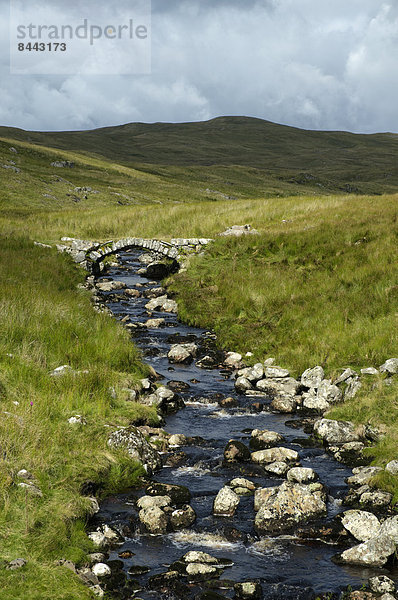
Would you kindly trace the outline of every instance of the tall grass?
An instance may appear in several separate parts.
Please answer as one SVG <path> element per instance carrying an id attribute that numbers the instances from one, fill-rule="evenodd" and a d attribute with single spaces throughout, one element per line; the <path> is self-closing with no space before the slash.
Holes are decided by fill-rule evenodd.
<path id="1" fill-rule="evenodd" d="M 89 502 L 81 495 L 81 486 L 87 480 L 102 483 L 103 493 L 134 483 L 143 471 L 122 453 L 109 452 L 106 442 L 109 428 L 142 418 L 152 423 L 158 422 L 155 413 L 140 405 L 111 398 L 110 387 L 118 389 L 146 374 L 137 351 L 130 341 L 127 333 L 108 316 L 94 313 L 87 292 L 76 287 L 84 277 L 67 259 L 55 252 L 35 247 L 28 239 L 5 237 L 0 240 L 0 327 L 2 332 L 0 346 L 0 445 L 2 456 L 0 467 L 0 536 L 2 561 L 8 561 L 21 556 L 28 560 L 27 567 L 16 572 L 0 569 L 0 597 L 8 600 L 25 598 L 50 599 L 81 599 L 90 597 L 89 593 L 73 574 L 62 567 L 55 566 L 55 561 L 64 558 L 79 562 L 92 547 L 84 531 Z M 20 469 L 27 469 L 34 477 L 43 494 L 42 498 L 32 496 L 16 485 L 18 481 L 17 474 Z M 51 369 L 67 363 L 77 371 L 89 371 L 78 375 L 70 374 L 57 378 L 50 376 Z M 67 418 L 78 413 L 86 419 L 88 425 L 70 425 Z"/>

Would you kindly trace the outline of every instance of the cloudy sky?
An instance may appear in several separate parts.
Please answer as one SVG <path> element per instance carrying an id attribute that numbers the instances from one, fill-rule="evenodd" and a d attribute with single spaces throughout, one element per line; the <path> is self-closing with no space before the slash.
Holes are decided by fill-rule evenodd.
<path id="1" fill-rule="evenodd" d="M 0 0 L 0 124 L 38 130 L 84 129 L 136 121 L 198 121 L 222 115 L 247 115 L 304 128 L 346 130 L 357 132 L 398 131 L 398 1 L 391 0 L 152 0 L 152 66 L 150 74 L 108 75 L 20 75 L 10 74 L 9 0 Z M 43 0 L 40 5 L 50 2 L 61 20 L 65 3 L 58 0 Z M 126 18 L 130 16 L 132 1 L 118 0 L 118 10 L 124 10 Z M 101 4 L 109 8 L 109 0 L 92 0 L 92 18 L 100 9 Z M 118 67 L 128 67 L 129 55 L 122 53 Z M 78 11 L 80 0 L 70 0 Z M 91 0 L 80 4 L 87 7 Z"/>

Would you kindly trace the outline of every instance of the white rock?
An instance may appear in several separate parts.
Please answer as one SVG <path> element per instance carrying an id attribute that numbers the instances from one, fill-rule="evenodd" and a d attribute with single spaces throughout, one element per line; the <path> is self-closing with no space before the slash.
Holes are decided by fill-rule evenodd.
<path id="1" fill-rule="evenodd" d="M 253 462 L 260 464 L 264 464 L 278 462 L 293 462 L 298 461 L 299 457 L 297 452 L 288 448 L 282 447 L 275 447 L 277 448 L 272 448 L 258 451 L 251 453 L 251 458 Z"/>
<path id="2" fill-rule="evenodd" d="M 213 564 L 217 564 L 218 562 L 217 558 L 214 557 L 207 553 L 199 551 L 190 551 L 184 555 L 183 560 L 187 563 L 192 563 Z"/>
<path id="3" fill-rule="evenodd" d="M 237 367 L 240 363 L 242 360 L 242 355 L 238 353 L 234 352 L 228 352 L 226 358 L 224 362 L 225 365 L 230 366 Z"/>
<path id="4" fill-rule="evenodd" d="M 265 378 L 282 378 L 289 377 L 290 373 L 287 369 L 284 369 L 278 366 L 266 366 L 264 370 L 264 374 Z"/>
<path id="5" fill-rule="evenodd" d="M 362 467 L 357 467 L 353 469 L 353 475 L 347 479 L 347 484 L 354 486 L 360 486 L 368 484 L 373 477 L 378 473 L 382 471 L 383 469 L 379 467 L 364 466 Z"/>
<path id="6" fill-rule="evenodd" d="M 359 440 L 359 436 L 355 431 L 355 427 L 353 423 L 346 421 L 338 421 L 327 419 L 320 419 L 314 423 L 314 432 L 329 444 L 342 444 Z"/>
<path id="7" fill-rule="evenodd" d="M 169 447 L 174 448 L 182 446 L 186 444 L 187 440 L 186 441 L 186 436 L 182 434 L 172 434 L 168 439 L 168 443 Z"/>
<path id="8" fill-rule="evenodd" d="M 382 523 L 381 528 L 381 534 L 384 534 L 390 536 L 398 547 L 398 516 L 394 516 L 387 519 Z"/>
<path id="9" fill-rule="evenodd" d="M 103 577 L 111 575 L 111 570 L 109 566 L 104 563 L 97 563 L 93 565 L 92 570 L 94 574 L 98 577 Z"/>
<path id="10" fill-rule="evenodd" d="M 348 380 L 353 378 L 357 378 L 357 374 L 353 369 L 349 368 L 346 368 L 341 374 L 334 382 L 335 385 L 338 385 Z"/>
<path id="11" fill-rule="evenodd" d="M 350 532 L 357 540 L 364 542 L 373 538 L 380 532 L 380 522 L 374 514 L 365 511 L 355 510 L 350 510 L 345 512 L 342 519 L 342 523 L 346 530 Z"/>
<path id="12" fill-rule="evenodd" d="M 364 375 L 378 375 L 379 373 L 379 372 L 376 368 L 372 367 L 367 367 L 369 368 L 365 368 L 361 369 L 361 374 Z"/>
<path id="13" fill-rule="evenodd" d="M 171 505 L 171 498 L 168 496 L 142 496 L 137 502 L 137 507 L 140 509 L 152 508 L 153 507 L 163 508 Z"/>
<path id="14" fill-rule="evenodd" d="M 324 369 L 320 366 L 307 369 L 302 375 L 301 378 L 301 382 L 305 387 L 312 388 L 318 388 L 324 378 Z"/>
<path id="15" fill-rule="evenodd" d="M 395 584 L 393 580 L 385 576 L 381 575 L 382 576 L 377 576 L 369 578 L 369 587 L 372 591 L 376 593 L 387 594 L 395 592 Z"/>
<path id="16" fill-rule="evenodd" d="M 376 537 L 352 548 L 345 550 L 340 556 L 341 561 L 345 563 L 350 564 L 365 566 L 382 567 L 387 561 L 390 556 L 395 553 L 396 548 L 396 544 L 390 536 L 381 534 Z"/>
<path id="17" fill-rule="evenodd" d="M 50 376 L 58 376 L 73 372 L 73 368 L 68 365 L 62 365 L 54 369 L 50 374 Z"/>
<path id="18" fill-rule="evenodd" d="M 174 363 L 185 363 L 191 361 L 195 355 L 196 357 L 197 346 L 191 342 L 186 344 L 173 344 L 168 352 L 168 356 L 169 362 Z"/>
<path id="19" fill-rule="evenodd" d="M 262 465 L 265 470 L 269 473 L 278 477 L 282 477 L 286 474 L 289 469 L 289 466 L 284 462 L 278 461 L 267 464 Z"/>
<path id="20" fill-rule="evenodd" d="M 388 374 L 393 375 L 398 373 L 398 358 L 392 358 L 387 360 L 384 364 L 379 367 L 380 372 L 384 372 Z"/>
<path id="21" fill-rule="evenodd" d="M 95 596 L 100 597 L 98 598 L 103 598 L 105 594 L 103 589 L 98 585 L 93 585 L 95 586 L 89 586 L 89 588 Z"/>
<path id="22" fill-rule="evenodd" d="M 291 482 L 305 484 L 310 483 L 317 480 L 318 477 L 315 471 L 311 468 L 298 467 L 294 467 L 287 472 L 287 480 Z"/>
<path id="23" fill-rule="evenodd" d="M 398 475 L 398 460 L 393 460 L 386 464 L 385 470 L 393 475 Z"/>
<path id="24" fill-rule="evenodd" d="M 218 493 L 214 501 L 213 510 L 213 514 L 220 516 L 233 516 L 240 502 L 240 498 L 232 489 L 228 487 L 223 487 Z"/>
<path id="25" fill-rule="evenodd" d="M 80 415 L 74 415 L 68 419 L 68 423 L 71 424 L 75 424 L 86 425 L 87 423 L 85 419 Z"/>

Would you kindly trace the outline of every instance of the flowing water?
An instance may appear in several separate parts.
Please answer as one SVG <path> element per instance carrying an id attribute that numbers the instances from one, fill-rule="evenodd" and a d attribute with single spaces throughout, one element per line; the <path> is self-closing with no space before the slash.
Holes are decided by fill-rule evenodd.
<path id="1" fill-rule="evenodd" d="M 304 599 L 328 591 L 337 593 L 350 585 L 358 587 L 370 577 L 387 571 L 338 566 L 330 559 L 342 549 L 318 540 L 299 540 L 293 536 L 258 537 L 253 528 L 254 515 L 253 497 L 242 497 L 234 518 L 212 516 L 212 506 L 216 493 L 235 476 L 247 477 L 263 487 L 280 485 L 283 480 L 267 476 L 261 469 L 250 464 L 224 465 L 222 451 L 231 437 L 248 445 L 251 429 L 266 429 L 280 432 L 286 440 L 282 445 L 299 451 L 301 466 L 311 467 L 318 473 L 320 481 L 328 487 L 328 520 L 344 509 L 341 501 L 348 489 L 345 480 L 352 471 L 333 460 L 322 448 L 306 447 L 299 443 L 307 437 L 300 428 L 296 429 L 285 423 L 299 418 L 268 412 L 257 412 L 252 403 L 265 398 L 251 398 L 236 395 L 232 378 L 218 369 L 204 369 L 191 365 L 170 365 L 167 356 L 172 335 L 202 343 L 215 338 L 211 333 L 181 324 L 175 314 L 153 312 L 152 318 L 165 317 L 167 326 L 163 328 L 134 331 L 134 342 L 142 349 L 145 359 L 162 377 L 161 384 L 165 385 L 172 380 L 188 383 L 189 389 L 181 394 L 187 406 L 166 419 L 166 432 L 204 437 L 204 445 L 178 448 L 186 454 L 183 464 L 175 467 L 165 467 L 151 478 L 158 482 L 179 484 L 188 487 L 192 496 L 191 504 L 197 515 L 197 520 L 189 529 L 158 536 L 138 533 L 132 524 L 137 514 L 135 502 L 145 491 L 135 490 L 109 498 L 103 502 L 96 519 L 120 530 L 129 526 L 124 543 L 109 555 L 114 561 L 122 551 L 132 551 L 132 557 L 124 560 L 123 568 L 127 571 L 134 565 L 149 567 L 149 572 L 137 578 L 142 589 L 137 595 L 144 600 L 166 598 L 162 593 L 148 589 L 148 577 L 167 571 L 166 567 L 190 550 L 201 550 L 232 561 L 234 566 L 225 570 L 221 579 L 235 582 L 254 580 L 261 582 L 264 599 Z M 155 286 L 135 272 L 143 266 L 138 260 L 141 250 L 120 254 L 123 270 L 114 268 L 105 276 L 126 283 L 129 288 L 143 289 Z M 145 322 L 148 317 L 145 307 L 148 300 L 142 297 L 120 302 L 109 301 L 108 305 L 117 319 L 129 314 L 132 322 Z M 223 409 L 214 400 L 216 394 L 238 398 L 239 408 Z M 233 591 L 226 582 L 217 593 L 232 599 Z M 202 397 L 201 402 L 195 402 L 194 397 Z"/>

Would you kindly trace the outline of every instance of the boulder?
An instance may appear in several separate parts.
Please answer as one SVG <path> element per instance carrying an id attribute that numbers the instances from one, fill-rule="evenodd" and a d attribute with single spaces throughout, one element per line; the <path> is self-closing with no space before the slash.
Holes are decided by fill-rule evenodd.
<path id="1" fill-rule="evenodd" d="M 308 388 L 318 388 L 323 380 L 324 378 L 324 369 L 320 366 L 307 369 L 302 375 L 301 378 L 301 384 Z"/>
<path id="2" fill-rule="evenodd" d="M 382 471 L 383 469 L 379 467 L 365 466 L 361 466 L 353 469 L 353 475 L 347 479 L 347 483 L 352 486 L 360 486 L 368 484 L 373 477 L 378 473 Z"/>
<path id="3" fill-rule="evenodd" d="M 242 360 L 242 355 L 238 353 L 234 352 L 228 352 L 226 357 L 223 363 L 227 366 L 231 366 L 237 368 L 240 364 Z"/>
<path id="4" fill-rule="evenodd" d="M 107 564 L 100 562 L 95 564 L 92 566 L 92 570 L 93 574 L 99 578 L 106 577 L 111 575 L 111 570 L 110 568 Z"/>
<path id="5" fill-rule="evenodd" d="M 260 430 L 256 429 L 251 432 L 250 447 L 255 450 L 261 450 L 276 446 L 284 441 L 284 439 L 282 435 L 276 432 L 267 430 Z"/>
<path id="6" fill-rule="evenodd" d="M 235 388 L 238 392 L 243 393 L 244 393 L 249 390 L 253 389 L 252 385 L 249 380 L 245 377 L 241 376 L 236 379 L 235 384 Z"/>
<path id="7" fill-rule="evenodd" d="M 165 512 L 159 507 L 154 506 L 147 508 L 141 509 L 138 516 L 140 520 L 149 532 L 153 534 L 162 534 L 166 533 L 168 525 L 168 518 Z"/>
<path id="8" fill-rule="evenodd" d="M 329 410 L 330 406 L 329 402 L 321 395 L 319 395 L 315 389 L 311 388 L 309 392 L 303 394 L 303 408 L 311 412 L 319 413 L 323 413 Z"/>
<path id="9" fill-rule="evenodd" d="M 235 598 L 238 600 L 261 600 L 262 596 L 262 589 L 260 584 L 256 582 L 241 582 L 234 585 Z"/>
<path id="10" fill-rule="evenodd" d="M 145 322 L 144 325 L 146 328 L 151 329 L 156 329 L 161 327 L 165 325 L 165 319 L 163 318 L 153 318 L 155 319 L 150 319 Z"/>
<path id="11" fill-rule="evenodd" d="M 294 483 L 307 484 L 311 483 L 317 480 L 318 476 L 316 472 L 311 468 L 298 467 L 294 467 L 287 472 L 287 480 Z"/>
<path id="12" fill-rule="evenodd" d="M 141 296 L 140 292 L 136 289 L 132 289 L 134 288 L 130 289 L 125 289 L 124 294 L 129 297 L 133 298 L 137 298 Z"/>
<path id="13" fill-rule="evenodd" d="M 297 403 L 295 397 L 291 395 L 285 394 L 280 394 L 275 396 L 272 401 L 270 405 L 271 410 L 277 412 L 285 414 L 290 414 L 295 412 L 297 407 Z"/>
<path id="14" fill-rule="evenodd" d="M 252 383 L 254 383 L 259 380 L 264 376 L 264 368 L 262 363 L 257 363 L 252 367 L 248 367 L 241 369 L 237 372 L 238 377 L 244 377 Z"/>
<path id="15" fill-rule="evenodd" d="M 215 565 L 213 564 L 218 564 L 218 559 L 214 557 L 207 553 L 200 551 L 190 551 L 184 555 L 182 559 L 184 562 L 189 564 L 192 563 L 210 564 Z"/>
<path id="16" fill-rule="evenodd" d="M 117 448 L 125 448 L 132 459 L 139 461 L 148 472 L 154 471 L 162 466 L 162 461 L 160 453 L 154 448 L 149 443 L 137 427 L 133 426 L 123 427 L 112 433 L 108 440 L 108 445 Z"/>
<path id="17" fill-rule="evenodd" d="M 156 507 L 163 508 L 171 505 L 171 498 L 168 496 L 148 496 L 144 495 L 137 502 L 137 507 L 140 509 L 144 509 Z"/>
<path id="18" fill-rule="evenodd" d="M 213 508 L 213 514 L 217 516 L 233 516 L 239 504 L 240 500 L 239 496 L 229 487 L 225 486 L 218 493 L 214 501 Z"/>
<path id="19" fill-rule="evenodd" d="M 373 367 L 367 367 L 369 368 L 365 368 L 361 369 L 361 374 L 364 375 L 377 375 L 381 373 L 375 368 Z"/>
<path id="20" fill-rule="evenodd" d="M 177 304 L 175 301 L 168 298 L 166 294 L 152 299 L 144 306 L 150 312 L 157 311 L 157 310 L 165 312 L 177 312 Z"/>
<path id="21" fill-rule="evenodd" d="M 345 529 L 351 533 L 358 541 L 364 542 L 369 540 L 378 535 L 380 531 L 380 523 L 377 517 L 371 513 L 365 511 L 355 510 L 349 510 L 344 513 L 342 519 L 342 523 Z"/>
<path id="22" fill-rule="evenodd" d="M 264 370 L 264 377 L 267 378 L 285 378 L 289 377 L 290 373 L 287 369 L 284 369 L 278 366 L 266 366 Z"/>
<path id="23" fill-rule="evenodd" d="M 170 516 L 170 521 L 171 527 L 175 530 L 185 528 L 191 526 L 195 522 L 196 518 L 196 514 L 193 508 L 189 504 L 182 507 L 173 511 Z"/>
<path id="24" fill-rule="evenodd" d="M 255 492 L 255 510 L 258 511 L 255 518 L 255 528 L 260 533 L 280 533 L 290 529 L 298 523 L 322 516 L 327 513 L 327 508 L 325 502 L 325 495 L 322 488 L 319 484 L 307 485 L 303 485 L 295 483 L 286 482 L 275 488 L 264 488 Z"/>
<path id="25" fill-rule="evenodd" d="M 187 443 L 187 439 L 185 435 L 183 434 L 172 434 L 168 439 L 168 444 L 170 448 L 174 448 L 186 445 Z"/>
<path id="26" fill-rule="evenodd" d="M 347 564 L 375 567 L 381 567 L 385 565 L 390 556 L 394 554 L 396 549 L 396 545 L 393 539 L 389 535 L 381 534 L 376 537 L 346 550 L 339 556 L 338 561 Z"/>
<path id="27" fill-rule="evenodd" d="M 229 487 L 239 496 L 252 495 L 256 489 L 256 485 L 252 482 L 246 479 L 242 478 L 235 478 L 229 483 Z"/>
<path id="28" fill-rule="evenodd" d="M 203 581 L 212 578 L 216 576 L 218 572 L 216 568 L 209 564 L 195 563 L 189 563 L 186 568 L 186 572 L 190 581 Z"/>
<path id="29" fill-rule="evenodd" d="M 387 519 L 382 523 L 381 528 L 381 534 L 390 536 L 398 547 L 398 516 L 394 516 Z"/>
<path id="30" fill-rule="evenodd" d="M 5 568 L 8 570 L 16 570 L 20 569 L 26 565 L 28 561 L 23 558 L 17 558 L 7 563 Z"/>
<path id="31" fill-rule="evenodd" d="M 347 386 L 344 393 L 344 399 L 350 399 L 354 398 L 363 385 L 359 379 L 360 378 L 354 378 L 350 380 L 347 380 Z"/>
<path id="32" fill-rule="evenodd" d="M 284 462 L 278 461 L 267 464 L 262 465 L 266 472 L 277 477 L 283 477 L 288 472 L 289 468 L 289 466 Z"/>
<path id="33" fill-rule="evenodd" d="M 387 577 L 383 575 L 379 576 L 375 576 L 370 578 L 368 582 L 369 587 L 371 591 L 379 594 L 390 593 L 394 594 L 396 589 L 394 581 Z"/>
<path id="34" fill-rule="evenodd" d="M 241 462 L 250 460 L 251 454 L 250 456 L 250 451 L 242 442 L 235 440 L 230 440 L 226 446 L 224 450 L 224 459 L 228 462 Z"/>
<path id="35" fill-rule="evenodd" d="M 170 349 L 168 353 L 168 358 L 170 363 L 190 363 L 196 355 L 197 347 L 194 343 L 187 343 L 185 344 L 173 344 Z"/>
<path id="36" fill-rule="evenodd" d="M 96 284 L 96 288 L 100 291 L 106 292 L 113 291 L 123 290 L 127 288 L 127 287 L 126 283 L 119 281 L 113 281 L 109 282 L 99 282 Z"/>
<path id="37" fill-rule="evenodd" d="M 251 456 L 252 461 L 259 464 L 267 464 L 277 462 L 295 462 L 299 460 L 299 456 L 297 452 L 288 448 L 282 447 L 273 448 L 257 451 L 252 453 Z"/>
<path id="38" fill-rule="evenodd" d="M 314 430 L 315 434 L 322 438 L 327 444 L 334 444 L 338 445 L 359 440 L 359 436 L 355 431 L 355 427 L 353 423 L 348 421 L 338 421 L 327 419 L 320 419 L 314 423 Z"/>
<path id="39" fill-rule="evenodd" d="M 286 377 L 282 378 L 272 378 L 262 379 L 256 383 L 256 390 L 262 391 L 269 394 L 269 395 L 274 396 L 281 394 L 287 395 L 294 396 L 298 393 L 301 384 L 292 377 Z"/>
<path id="40" fill-rule="evenodd" d="M 347 368 L 342 372 L 340 376 L 338 376 L 334 382 L 335 385 L 338 385 L 347 381 L 353 378 L 357 378 L 358 374 L 352 369 L 351 368 Z"/>
<path id="41" fill-rule="evenodd" d="M 385 468 L 386 471 L 393 475 L 398 475 L 398 460 L 393 460 L 388 463 L 387 464 Z"/>
<path id="42" fill-rule="evenodd" d="M 169 484 L 153 482 L 148 486 L 146 491 L 148 495 L 155 496 L 167 496 L 171 498 L 172 504 L 179 506 L 189 504 L 191 497 L 189 489 L 184 486 Z"/>
<path id="43" fill-rule="evenodd" d="M 392 494 L 381 490 L 369 490 L 362 493 L 359 500 L 359 504 L 376 510 L 379 509 L 387 508 L 390 504 L 392 500 Z"/>
<path id="44" fill-rule="evenodd" d="M 389 359 L 379 367 L 380 372 L 385 373 L 389 375 L 393 375 L 398 373 L 398 358 L 392 358 L 390 359 Z"/>
<path id="45" fill-rule="evenodd" d="M 251 235 L 260 233 L 249 224 L 243 225 L 234 225 L 228 228 L 224 232 L 217 234 L 220 236 L 227 237 L 231 236 L 235 237 L 239 237 L 245 235 L 251 234 Z"/>

